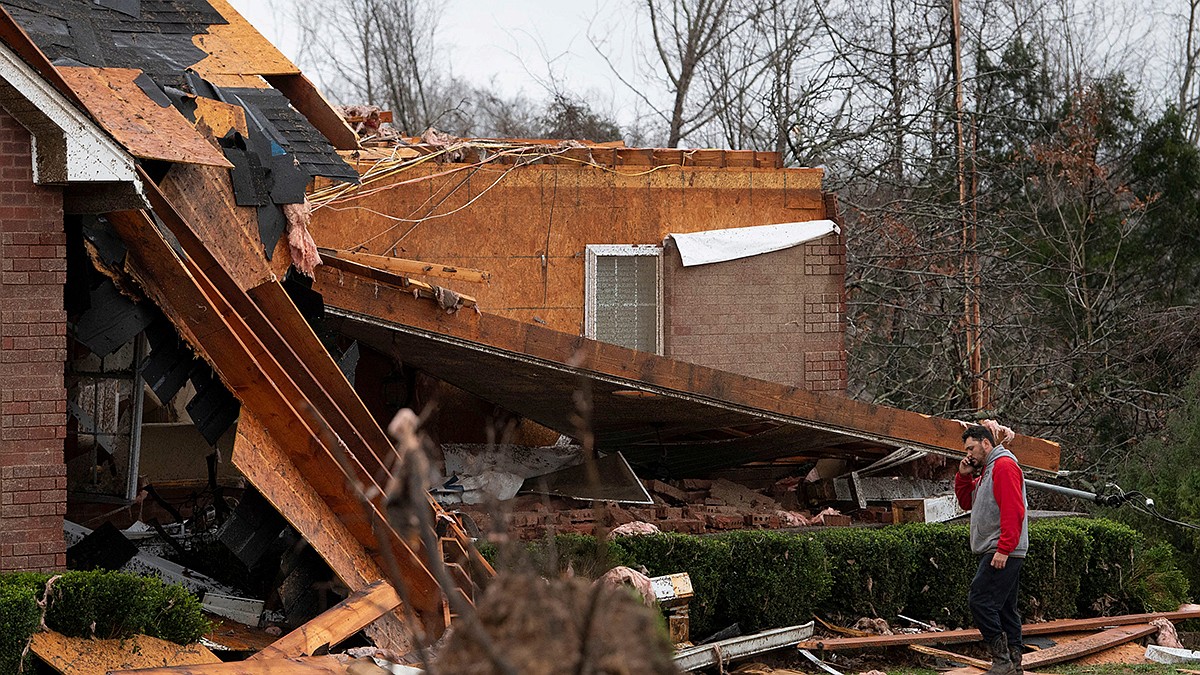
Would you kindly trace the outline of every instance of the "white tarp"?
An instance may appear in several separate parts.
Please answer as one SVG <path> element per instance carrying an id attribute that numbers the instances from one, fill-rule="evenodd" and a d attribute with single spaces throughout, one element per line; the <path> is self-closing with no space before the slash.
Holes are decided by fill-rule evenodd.
<path id="1" fill-rule="evenodd" d="M 836 224 L 830 220 L 816 220 L 812 221 L 715 230 L 686 234 L 670 234 L 679 249 L 684 267 L 733 260 L 786 249 L 832 233 L 841 233 Z"/>

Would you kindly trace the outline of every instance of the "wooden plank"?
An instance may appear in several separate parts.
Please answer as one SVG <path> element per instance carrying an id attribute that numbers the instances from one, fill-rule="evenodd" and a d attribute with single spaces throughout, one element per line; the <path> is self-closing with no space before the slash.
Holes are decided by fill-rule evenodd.
<path id="1" fill-rule="evenodd" d="M 207 33 L 193 36 L 193 43 L 209 56 L 190 67 L 202 76 L 211 81 L 210 75 L 270 75 L 297 74 L 301 71 L 225 0 L 207 0 L 229 23 L 209 25 Z"/>
<path id="2" fill-rule="evenodd" d="M 152 668 L 136 671 L 136 675 L 346 675 L 350 658 L 343 656 L 324 655 L 287 659 L 233 662 L 204 665 Z M 109 672 L 115 675 L 129 671 L 118 670 Z"/>
<path id="3" fill-rule="evenodd" d="M 174 106 L 162 106 L 150 99 L 134 80 L 143 74 L 140 70 L 119 68 L 72 67 L 62 66 L 57 69 L 96 122 L 135 157 L 187 164 L 198 164 L 232 168 L 231 164 L 220 151 L 200 135 Z"/>
<path id="4" fill-rule="evenodd" d="M 620 380 L 635 388 L 650 386 L 760 416 L 771 414 L 804 426 L 817 426 L 839 434 L 902 446 L 910 445 L 960 457 L 962 425 L 955 421 L 866 403 L 831 394 L 816 393 L 633 350 L 485 313 L 461 312 L 448 317 L 430 303 L 411 297 L 411 293 L 400 293 L 354 271 L 342 261 L 336 270 L 319 267 L 314 289 L 323 294 L 326 303 L 350 311 L 475 344 L 554 366 Z M 1059 461 L 1059 445 L 1042 439 L 1020 436 L 1007 445 L 1025 466 L 1056 472 Z"/>
<path id="5" fill-rule="evenodd" d="M 382 615 L 398 607 L 401 601 L 393 587 L 385 581 L 381 580 L 359 590 L 341 602 L 281 638 L 265 649 L 252 656 L 248 660 L 259 660 L 310 655 L 322 647 L 334 647 Z"/>
<path id="6" fill-rule="evenodd" d="M 339 150 L 355 150 L 360 148 L 358 136 L 312 82 L 302 73 L 276 75 L 272 74 L 265 74 L 266 80 L 286 97 L 295 109 L 299 112 Z"/>
<path id="7" fill-rule="evenodd" d="M 1158 628 L 1148 623 L 1115 627 L 1075 641 L 1059 643 L 1051 647 L 1026 655 L 1023 660 L 1023 668 L 1030 670 L 1066 662 L 1134 641 L 1142 637 L 1156 633 Z"/>
<path id="8" fill-rule="evenodd" d="M 488 282 L 491 277 L 490 273 L 482 270 L 438 264 L 387 256 L 324 248 L 319 248 L 319 252 L 323 257 L 335 257 L 402 276 L 410 274 L 478 283 Z"/>
<path id="9" fill-rule="evenodd" d="M 272 437 L 254 414 L 248 411 L 243 413 L 238 423 L 232 456 L 233 463 L 321 556 L 343 582 L 356 592 L 385 577 L 382 569 L 327 503 L 311 486 L 288 455 Z"/>
<path id="10" fill-rule="evenodd" d="M 162 219 L 177 213 L 178 218 L 166 224 L 177 238 L 181 236 L 178 225 L 182 225 L 193 233 L 210 255 L 201 258 L 193 247 L 185 246 L 185 250 L 210 274 L 215 276 L 230 275 L 242 291 L 276 279 L 266 260 L 258 233 L 256 209 L 238 206 L 234 200 L 232 182 L 228 171 L 217 168 L 177 164 L 170 169 L 160 186 L 143 174 L 143 183 L 157 215 Z"/>
<path id="11" fill-rule="evenodd" d="M 950 661 L 987 670 L 991 666 L 990 662 L 923 645 L 908 645 L 910 650 L 918 653 L 938 657 Z"/>
<path id="12" fill-rule="evenodd" d="M 139 635 L 124 639 L 110 639 L 106 640 L 69 637 L 53 631 L 44 631 L 33 634 L 29 648 L 39 658 L 57 672 L 66 675 L 102 675 L 109 671 L 167 666 L 183 666 L 221 663 L 220 659 L 201 644 L 180 645 L 157 638 Z"/>
<path id="13" fill-rule="evenodd" d="M 982 637 L 977 629 L 962 629 L 939 632 L 848 638 L 833 638 L 805 641 L 798 646 L 805 649 L 844 650 L 869 649 L 902 646 L 913 644 L 954 644 L 980 641 Z M 1022 630 L 1024 635 L 1052 635 L 1065 632 L 1091 630 L 1107 627 L 1145 624 L 1157 618 L 1164 618 L 1174 622 L 1200 618 L 1200 609 L 1187 609 L 1173 612 L 1125 615 L 1079 619 L 1066 619 L 1023 625 Z"/>
<path id="14" fill-rule="evenodd" d="M 437 295 L 434 286 L 408 277 L 395 274 L 391 272 L 360 264 L 353 261 L 334 257 L 325 261 L 325 266 L 368 278 L 409 294 L 414 294 L 419 298 L 426 300 L 436 299 Z M 477 301 L 473 296 L 459 293 L 463 307 L 478 307 Z"/>

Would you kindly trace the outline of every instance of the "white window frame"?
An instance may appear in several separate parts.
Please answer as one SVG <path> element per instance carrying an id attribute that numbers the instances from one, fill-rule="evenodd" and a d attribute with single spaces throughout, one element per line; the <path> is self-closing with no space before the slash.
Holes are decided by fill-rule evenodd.
<path id="1" fill-rule="evenodd" d="M 663 326 L 664 321 L 663 290 L 663 247 L 654 244 L 638 245 L 606 245 L 585 245 L 585 291 L 584 314 L 584 337 L 595 339 L 596 333 L 596 280 L 597 258 L 603 256 L 654 256 L 656 260 L 656 299 L 655 354 L 662 355 L 664 347 Z"/>

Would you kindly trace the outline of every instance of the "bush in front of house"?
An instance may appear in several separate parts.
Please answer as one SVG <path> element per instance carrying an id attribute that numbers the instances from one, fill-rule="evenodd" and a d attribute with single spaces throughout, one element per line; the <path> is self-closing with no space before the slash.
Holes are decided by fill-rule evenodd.
<path id="1" fill-rule="evenodd" d="M 1092 548 L 1092 540 L 1086 532 L 1070 524 L 1049 520 L 1032 523 L 1029 532 L 1029 552 L 1021 572 L 1021 594 L 1019 606 L 1023 620 L 1027 622 L 1072 617 L 1076 615 L 1081 580 L 1086 571 Z"/>
<path id="2" fill-rule="evenodd" d="M 595 577 L 616 563 L 644 569 L 652 576 L 688 572 L 695 591 L 690 609 L 692 638 L 703 638 L 736 622 L 746 632 L 808 622 L 814 613 L 847 623 L 868 615 L 894 620 L 899 613 L 953 628 L 972 624 L 966 596 L 979 561 L 969 549 L 969 530 L 966 525 L 912 524 L 877 528 L 830 528 L 802 533 L 755 530 L 704 536 L 669 533 L 621 538 L 599 545 L 590 536 L 564 535 L 554 538 L 559 570 L 570 565 Z M 1021 606 L 1025 620 L 1068 618 L 1094 612 L 1113 613 L 1175 609 L 1188 595 L 1187 579 L 1177 566 L 1170 546 L 1146 547 L 1140 534 L 1120 524 L 1098 518 L 1033 522 L 1030 533 L 1031 550 L 1022 573 Z M 587 568 L 597 560 L 607 561 L 598 569 Z M 532 549 L 544 550 L 548 543 L 539 541 Z"/>
<path id="3" fill-rule="evenodd" d="M 827 554 L 821 540 L 809 533 L 787 533 L 764 530 L 746 530 L 726 534 L 718 537 L 729 544 L 729 563 L 720 584 L 718 607 L 725 624 L 738 623 L 744 633 L 805 623 L 811 620 L 813 613 L 823 606 L 829 598 L 833 582 L 831 571 L 835 558 Z"/>
<path id="4" fill-rule="evenodd" d="M 1077 602 L 1077 608 L 1080 616 L 1095 616 L 1142 611 L 1143 603 L 1136 597 L 1133 589 L 1136 580 L 1134 574 L 1138 557 L 1145 547 L 1145 539 L 1143 535 L 1127 525 L 1107 519 L 1071 518 L 1055 521 L 1082 530 L 1091 541 L 1089 555 L 1081 581 Z"/>
<path id="5" fill-rule="evenodd" d="M 143 634 L 181 644 L 196 642 L 209 628 L 197 598 L 183 587 L 167 584 L 159 579 L 106 571 L 69 571 L 55 579 L 46 598 L 45 622 L 48 628 L 72 637 L 123 638 Z M 39 626 L 42 613 L 38 603 L 46 594 L 46 586 L 52 575 L 37 573 L 0 574 L 0 667 L 0 672 L 15 672 L 21 652 Z"/>
<path id="6" fill-rule="evenodd" d="M 900 526 L 896 530 L 911 543 L 914 562 L 914 571 L 909 588 L 908 601 L 904 613 L 915 618 L 935 621 L 940 625 L 954 628 L 969 626 L 971 620 L 966 591 L 976 572 L 978 559 L 970 550 L 969 526 L 920 523 Z"/>
<path id="7" fill-rule="evenodd" d="M 852 623 L 863 616 L 892 617 L 904 610 L 909 601 L 913 581 L 917 570 L 916 548 L 910 538 L 903 536 L 904 528 L 865 529 L 861 528 L 831 528 L 814 533 L 825 549 L 832 581 L 831 592 L 822 609 L 832 618 L 843 623 Z"/>
<path id="8" fill-rule="evenodd" d="M 29 638 L 39 626 L 40 611 L 37 602 L 37 593 L 33 587 L 24 585 L 3 583 L 3 576 L 0 576 L 0 673 L 15 673 L 19 671 L 23 652 Z"/>

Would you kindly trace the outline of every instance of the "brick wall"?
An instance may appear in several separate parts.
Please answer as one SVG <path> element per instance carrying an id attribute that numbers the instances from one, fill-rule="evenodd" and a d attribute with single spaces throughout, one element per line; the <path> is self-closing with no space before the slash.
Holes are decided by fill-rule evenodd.
<path id="1" fill-rule="evenodd" d="M 66 481 L 63 450 L 66 427 L 66 392 L 64 386 L 66 318 L 63 302 L 66 262 L 61 189 L 36 186 L 32 180 L 30 134 L 0 108 L 0 572 L 15 570 L 55 570 L 66 566 L 62 524 L 66 503 Z"/>
<path id="2" fill-rule="evenodd" d="M 683 268 L 677 248 L 668 240 L 664 254 L 664 332 L 665 354 L 672 358 L 815 391 L 844 393 L 847 381 L 846 355 L 844 349 L 845 283 L 845 245 L 843 236 L 831 234 L 814 242 L 771 253 L 726 262 Z"/>

